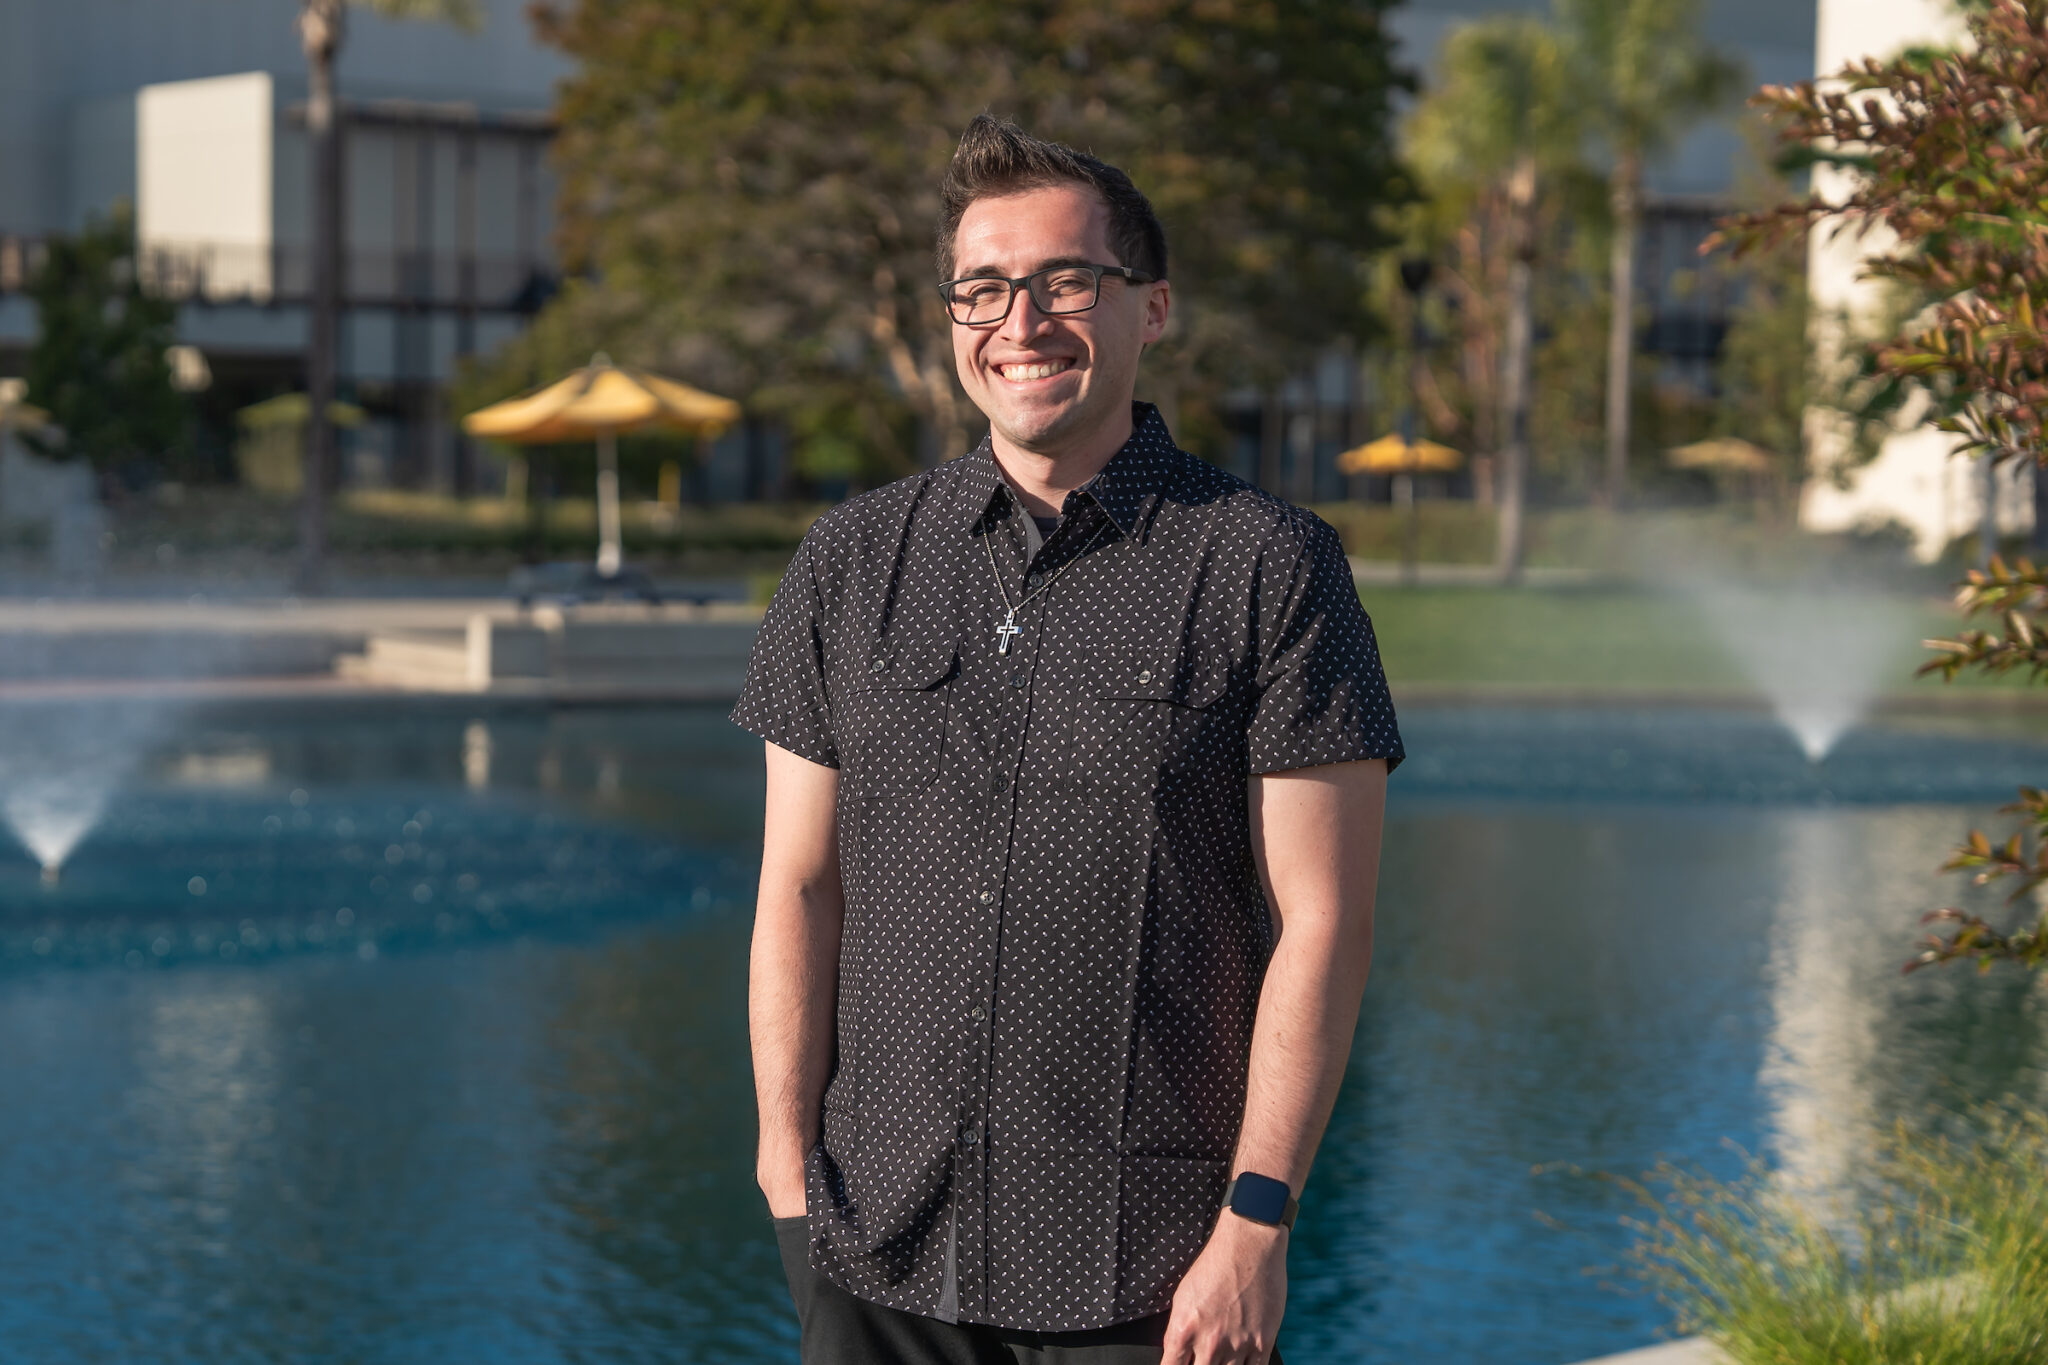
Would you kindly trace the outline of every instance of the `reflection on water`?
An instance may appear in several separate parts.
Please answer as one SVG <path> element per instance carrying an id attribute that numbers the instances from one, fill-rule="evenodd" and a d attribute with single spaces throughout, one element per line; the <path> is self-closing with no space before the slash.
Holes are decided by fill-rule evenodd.
<path id="1" fill-rule="evenodd" d="M 792 1361 L 794 1331 L 752 1175 L 752 1102 L 744 1039 L 747 862 L 758 830 L 759 756 L 712 711 L 676 711 L 200 729 L 143 765 L 150 780 L 78 854 L 73 881 L 45 900 L 26 859 L 0 867 L 0 944 L 89 924 L 101 936 L 219 926 L 237 954 L 85 958 L 26 952 L 0 978 L 0 1283 L 0 1333 L 9 1361 Z M 1665 1323 L 1656 1303 L 1610 1288 L 1631 1207 L 1613 1185 L 1571 1170 L 1636 1174 L 1666 1155 L 1732 1171 L 1731 1139 L 1823 1193 L 1851 1177 L 1874 1130 L 1918 1106 L 2044 1087 L 2048 1004 L 2039 983 L 1899 971 L 1918 911 L 1953 889 L 1929 875 L 1950 842 L 2001 798 L 2007 767 L 2048 764 L 2033 745 L 1971 757 L 1986 785 L 1957 792 L 1953 771 L 1917 761 L 1916 736 L 1852 736 L 1826 803 L 1760 798 L 1757 783 L 1791 781 L 1775 731 L 1725 718 L 1535 718 L 1417 715 L 1409 743 L 1435 762 L 1395 781 L 1377 958 L 1351 1072 L 1296 1228 L 1289 1361 L 1550 1365 L 1648 1342 Z M 459 936 L 432 932 L 448 899 L 351 902 L 386 950 L 274 945 L 272 925 L 304 923 L 402 865 L 465 905 L 450 879 L 475 874 L 478 894 L 552 880 L 577 915 L 533 915 Z M 1937 789 L 1971 804 L 1859 804 L 1872 788 L 1841 776 L 1860 761 L 1892 792 Z M 241 785 L 185 781 L 188 755 L 256 753 Z M 168 878 L 195 859 L 231 881 L 199 898 Z M 396 843 L 401 862 L 349 864 L 335 850 Z M 1551 801 L 1509 800 L 1518 780 L 1542 785 Z"/>

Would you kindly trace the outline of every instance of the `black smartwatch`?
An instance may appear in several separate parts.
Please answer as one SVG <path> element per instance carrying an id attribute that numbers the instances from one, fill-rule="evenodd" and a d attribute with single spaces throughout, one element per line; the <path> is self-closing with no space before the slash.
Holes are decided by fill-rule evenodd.
<path id="1" fill-rule="evenodd" d="M 1262 1224 L 1291 1228 L 1296 1220 L 1299 1205 L 1284 1182 L 1248 1171 L 1239 1173 L 1225 1188 L 1225 1207 L 1239 1216 Z"/>

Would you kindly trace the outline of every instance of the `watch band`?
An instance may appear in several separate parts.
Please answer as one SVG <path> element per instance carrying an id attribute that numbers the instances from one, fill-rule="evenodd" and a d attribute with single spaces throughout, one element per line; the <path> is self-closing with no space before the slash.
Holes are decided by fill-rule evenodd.
<path id="1" fill-rule="evenodd" d="M 1284 1182 L 1256 1173 L 1247 1171 L 1238 1173 L 1227 1185 L 1224 1196 L 1225 1207 L 1234 1213 L 1249 1220 L 1269 1225 L 1290 1228 L 1294 1225 L 1300 1204 Z"/>

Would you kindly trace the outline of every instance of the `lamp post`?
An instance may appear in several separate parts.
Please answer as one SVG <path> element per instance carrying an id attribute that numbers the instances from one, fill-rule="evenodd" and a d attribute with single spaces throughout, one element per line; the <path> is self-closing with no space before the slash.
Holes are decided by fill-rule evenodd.
<path id="1" fill-rule="evenodd" d="M 1400 426 L 1403 442 L 1414 452 L 1419 435 L 1419 393 L 1422 381 L 1426 336 L 1422 312 L 1423 295 L 1433 275 L 1433 265 L 1427 257 L 1406 257 L 1399 262 L 1400 281 L 1409 299 L 1409 386 Z M 1394 475 L 1393 490 L 1395 504 L 1405 506 L 1403 561 L 1403 583 L 1412 587 L 1419 581 L 1419 511 L 1416 498 L 1415 475 L 1413 469 Z"/>

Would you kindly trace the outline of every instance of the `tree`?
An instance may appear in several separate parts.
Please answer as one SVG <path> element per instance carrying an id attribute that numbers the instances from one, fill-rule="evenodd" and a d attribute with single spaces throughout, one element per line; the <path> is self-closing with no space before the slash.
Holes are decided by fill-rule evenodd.
<path id="1" fill-rule="evenodd" d="M 139 276 L 133 212 L 123 203 L 108 218 L 92 220 L 77 236 L 48 238 L 45 258 L 26 288 L 38 314 L 37 335 L 26 362 L 27 400 L 47 410 L 64 434 L 61 440 L 41 440 L 25 433 L 41 453 L 55 458 L 82 459 L 105 471 L 144 461 L 158 462 L 190 440 L 189 400 L 175 388 L 166 352 L 175 341 L 176 304 L 147 292 Z"/>
<path id="2" fill-rule="evenodd" d="M 1437 81 L 1417 107 L 1407 131 L 1407 153 L 1440 208 L 1450 213 L 1465 241 L 1465 269 L 1451 271 L 1453 285 L 1478 306 L 1468 311 L 1497 339 L 1485 351 L 1496 364 L 1497 517 L 1496 567 L 1505 582 L 1519 578 L 1525 547 L 1525 513 L 1534 340 L 1533 279 L 1545 199 L 1577 162 L 1581 124 L 1564 48 L 1548 25 L 1527 17 L 1498 17 L 1454 28 L 1442 44 Z M 1487 275 L 1499 276 L 1499 288 L 1488 288 Z"/>
<path id="3" fill-rule="evenodd" d="M 932 249 L 939 177 L 968 118 L 987 109 L 1125 166 L 1157 205 L 1172 243 L 1177 325 L 1147 366 L 1147 384 L 1166 401 L 1211 375 L 1253 380 L 1339 335 L 1367 330 L 1365 265 L 1383 241 L 1376 210 L 1405 192 L 1387 137 L 1390 93 L 1401 85 L 1379 17 L 1385 0 L 1301 0 L 1281 7 L 1250 0 L 1045 0 L 1010 7 L 958 0 L 788 0 L 744 10 L 663 0 L 578 0 L 537 10 L 541 33 L 581 64 L 561 91 L 561 226 L 567 265 L 591 281 L 551 305 L 588 344 L 740 394 L 781 419 L 840 462 L 858 446 L 863 479 L 884 478 L 965 447 L 977 422 L 952 373 L 950 325 L 936 299 Z"/>
<path id="4" fill-rule="evenodd" d="M 1610 161 L 1609 188 L 1611 214 L 1610 297 L 1607 368 L 1606 471 L 1601 501 L 1610 508 L 1619 508 L 1626 495 L 1633 377 L 1636 252 L 1640 232 L 1645 165 L 1695 122 L 1728 101 L 1745 80 L 1740 63 L 1704 45 L 1697 31 L 1698 0 L 1557 0 L 1557 16 L 1569 50 L 1576 94 L 1586 103 L 1590 131 L 1603 143 Z"/>
<path id="5" fill-rule="evenodd" d="M 306 120 L 311 168 L 311 257 L 307 357 L 307 387 L 311 416 L 307 432 L 306 467 L 300 515 L 298 579 L 302 590 L 318 589 L 325 572 L 328 484 L 337 465 L 336 430 L 330 416 L 335 395 L 340 304 L 341 152 L 334 68 L 345 37 L 346 9 L 351 2 L 388 17 L 437 20 L 474 28 L 482 20 L 477 0 L 301 0 L 297 25 L 309 77 Z"/>
<path id="6" fill-rule="evenodd" d="M 1959 450 L 2048 467 L 2048 0 L 1986 0 L 1967 9 L 1967 36 L 1954 50 L 1915 50 L 1888 62 L 1862 61 L 1826 81 L 1764 89 L 1757 100 L 1780 120 L 1785 148 L 1795 158 L 1847 172 L 1839 199 L 1823 191 L 1727 222 L 1724 237 L 1751 251 L 1815 230 L 1881 233 L 1864 273 L 1902 285 L 1931 302 L 1869 355 L 1876 372 L 1925 392 L 1939 427 L 1960 436 Z M 2036 681 L 2048 678 L 2048 566 L 1994 563 L 1970 575 L 1957 596 L 1966 613 L 1989 615 L 1994 625 L 1930 643 L 1939 656 L 1924 668 L 1951 678 L 1966 669 L 1997 673 L 2025 668 Z M 2026 788 L 2014 809 L 2032 829 L 2000 844 L 1975 833 L 1948 865 L 1985 881 L 2016 878 L 2015 902 L 2048 879 L 2048 797 Z M 1932 937 L 1914 965 L 1968 958 L 1983 964 L 2003 958 L 2038 967 L 2048 962 L 2048 913 L 2031 930 L 2001 931 L 1976 916 L 1948 908 L 1929 918 L 1958 925 L 1948 938 Z"/>

